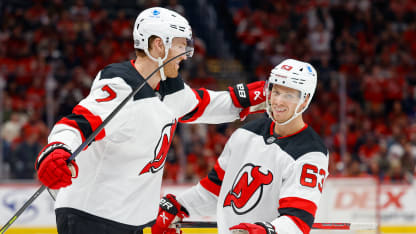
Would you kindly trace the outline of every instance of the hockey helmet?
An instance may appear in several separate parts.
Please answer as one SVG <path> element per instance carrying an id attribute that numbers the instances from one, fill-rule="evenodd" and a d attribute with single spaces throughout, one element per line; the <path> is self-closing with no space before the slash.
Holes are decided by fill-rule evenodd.
<path id="1" fill-rule="evenodd" d="M 268 98 L 266 98 L 266 110 L 270 118 L 274 120 L 269 99 L 270 97 L 270 92 L 272 88 L 273 84 L 275 84 L 294 89 L 300 91 L 300 98 L 298 102 L 296 107 L 295 112 L 291 118 L 283 123 L 277 123 L 280 125 L 284 125 L 288 123 L 301 114 L 307 109 L 311 101 L 315 91 L 317 84 L 317 74 L 315 69 L 311 64 L 293 59 L 286 59 L 275 67 L 271 72 L 267 83 L 268 83 L 265 87 L 265 92 Z M 298 111 L 299 106 L 303 103 L 308 96 L 310 96 L 306 105 L 302 110 Z"/>
<path id="2" fill-rule="evenodd" d="M 151 56 L 148 50 L 148 41 L 151 36 L 156 36 L 161 38 L 165 46 L 165 56 L 162 60 L 166 59 L 168 51 L 171 47 L 173 38 L 178 37 L 187 39 L 187 46 L 186 51 L 192 51 L 186 55 L 192 58 L 193 53 L 192 30 L 187 20 L 182 16 L 176 12 L 171 10 L 159 7 L 154 7 L 142 11 L 137 17 L 135 22 L 133 31 L 134 47 L 135 48 L 144 50 L 147 56 L 156 61 L 156 59 Z"/>

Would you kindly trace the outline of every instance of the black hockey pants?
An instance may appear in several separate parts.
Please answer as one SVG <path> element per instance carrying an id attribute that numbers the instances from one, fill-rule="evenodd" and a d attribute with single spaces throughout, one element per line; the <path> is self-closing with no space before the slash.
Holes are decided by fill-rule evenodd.
<path id="1" fill-rule="evenodd" d="M 119 223 L 99 217 L 74 209 L 70 208 L 60 208 L 55 210 L 56 216 L 57 229 L 59 234 L 143 234 L 143 228 L 148 225 L 145 225 L 138 227 L 123 224 Z"/>

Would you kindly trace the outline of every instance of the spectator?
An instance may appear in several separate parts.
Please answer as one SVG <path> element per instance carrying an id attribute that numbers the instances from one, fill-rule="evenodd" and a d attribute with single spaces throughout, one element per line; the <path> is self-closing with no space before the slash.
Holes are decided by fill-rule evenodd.
<path id="1" fill-rule="evenodd" d="M 2 126 L 1 137 L 3 139 L 4 139 L 6 144 L 8 145 L 12 144 L 12 142 L 20 136 L 20 132 L 23 124 L 21 119 L 19 113 L 13 112 L 11 115 L 9 120 L 5 122 L 6 123 Z"/>
<path id="2" fill-rule="evenodd" d="M 38 138 L 38 134 L 36 130 L 31 128 L 26 128 L 23 132 L 23 141 L 19 143 L 16 147 L 11 153 L 11 170 L 12 178 L 21 179 L 30 179 L 34 178 L 35 170 L 33 165 L 33 161 L 35 160 L 38 153 L 43 147 L 37 142 Z"/>

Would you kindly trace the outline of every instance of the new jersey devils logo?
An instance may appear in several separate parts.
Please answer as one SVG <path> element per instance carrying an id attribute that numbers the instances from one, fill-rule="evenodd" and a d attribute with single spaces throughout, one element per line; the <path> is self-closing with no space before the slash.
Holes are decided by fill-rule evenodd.
<path id="1" fill-rule="evenodd" d="M 250 163 L 244 165 L 237 175 L 235 179 L 231 189 L 227 195 L 224 202 L 223 207 L 231 206 L 236 214 L 242 215 L 248 212 L 254 208 L 258 204 L 261 199 L 263 191 L 263 186 L 271 183 L 273 179 L 273 174 L 269 171 L 267 171 L 267 174 L 263 174 L 260 170 L 260 166 L 256 166 Z"/>
<path id="2" fill-rule="evenodd" d="M 154 151 L 154 159 L 147 164 L 141 171 L 139 175 L 149 172 L 155 173 L 162 169 L 166 160 L 166 158 L 170 145 L 172 141 L 177 124 L 177 122 L 175 119 L 174 123 L 171 123 L 164 126 L 161 132 L 161 135 Z"/>

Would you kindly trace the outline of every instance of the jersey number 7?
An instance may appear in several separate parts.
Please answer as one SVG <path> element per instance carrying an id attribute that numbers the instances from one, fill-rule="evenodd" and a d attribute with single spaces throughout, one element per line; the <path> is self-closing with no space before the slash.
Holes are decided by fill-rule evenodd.
<path id="1" fill-rule="evenodd" d="M 326 173 L 324 169 L 319 169 L 318 171 L 318 167 L 314 165 L 308 164 L 304 164 L 302 168 L 302 172 L 300 180 L 301 185 L 313 188 L 317 185 L 320 192 L 322 193 L 323 185 Z M 320 182 L 318 182 L 318 176 L 321 178 Z"/>

